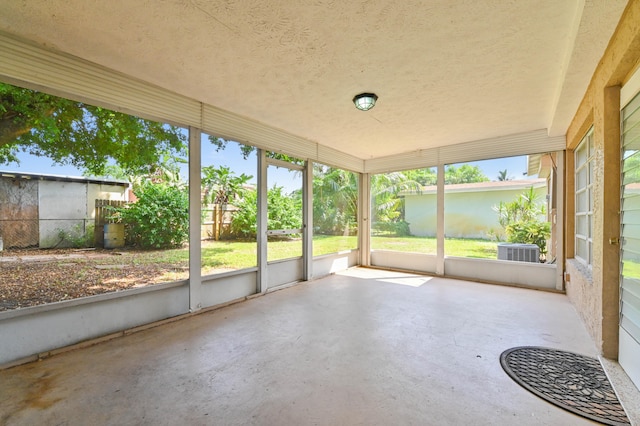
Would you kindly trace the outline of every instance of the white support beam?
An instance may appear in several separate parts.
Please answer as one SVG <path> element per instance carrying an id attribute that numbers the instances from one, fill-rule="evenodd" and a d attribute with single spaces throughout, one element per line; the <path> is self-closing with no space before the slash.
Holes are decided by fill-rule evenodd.
<path id="1" fill-rule="evenodd" d="M 201 131 L 194 127 L 190 127 L 189 130 L 189 308 L 191 312 L 197 311 L 202 308 L 201 291 L 201 179 Z"/>
<path id="2" fill-rule="evenodd" d="M 370 242 L 371 230 L 370 216 L 371 210 L 371 201 L 370 178 L 369 174 L 362 173 L 359 177 L 359 188 L 358 229 L 358 236 L 360 256 L 360 264 L 363 266 L 370 266 L 371 262 L 371 246 Z"/>
<path id="3" fill-rule="evenodd" d="M 564 238 L 566 234 L 564 229 L 565 225 L 565 206 L 564 202 L 565 186 L 565 151 L 558 151 L 556 159 L 556 181 L 555 185 L 556 191 L 553 195 L 556 201 L 555 229 L 557 230 L 556 241 L 556 289 L 561 291 L 565 290 L 564 281 L 565 255 Z"/>
<path id="4" fill-rule="evenodd" d="M 303 278 L 306 282 L 313 278 L 313 162 L 309 161 L 306 161 L 306 166 L 303 172 L 303 255 L 304 267 Z"/>
<path id="5" fill-rule="evenodd" d="M 258 189 L 257 204 L 257 238 L 258 256 L 257 292 L 262 293 L 266 292 L 268 287 L 267 266 L 267 222 L 268 218 L 267 203 L 267 161 L 264 149 L 258 149 L 257 155 L 258 165 L 258 176 L 257 183 Z"/>
<path id="6" fill-rule="evenodd" d="M 445 274 L 444 250 L 445 236 L 445 225 L 444 202 L 445 168 L 443 164 L 440 164 L 437 168 L 437 209 L 436 214 L 437 218 L 436 223 L 437 228 L 436 233 L 437 242 L 436 261 L 436 274 L 442 276 Z"/>

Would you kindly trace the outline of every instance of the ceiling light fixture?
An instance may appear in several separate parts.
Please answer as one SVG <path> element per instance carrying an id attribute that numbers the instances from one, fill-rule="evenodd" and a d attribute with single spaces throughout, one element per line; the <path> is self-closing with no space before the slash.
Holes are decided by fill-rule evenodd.
<path id="1" fill-rule="evenodd" d="M 356 95 L 353 99 L 356 108 L 360 110 L 365 111 L 369 110 L 373 108 L 378 98 L 377 94 L 369 93 L 363 93 Z"/>

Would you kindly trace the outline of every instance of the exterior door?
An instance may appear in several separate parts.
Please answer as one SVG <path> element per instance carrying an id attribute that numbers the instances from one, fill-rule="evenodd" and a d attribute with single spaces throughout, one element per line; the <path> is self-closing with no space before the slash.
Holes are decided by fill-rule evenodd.
<path id="1" fill-rule="evenodd" d="M 304 216 L 303 212 L 305 167 L 279 160 L 267 159 L 267 210 L 268 214 L 267 229 L 267 289 L 283 285 L 304 280 L 304 227 Z"/>
<path id="2" fill-rule="evenodd" d="M 626 84 L 621 95 L 621 176 L 621 246 L 620 255 L 621 259 L 620 296 L 619 355 L 619 363 L 639 389 L 640 387 L 640 71 L 636 73 L 629 83 L 635 82 L 637 86 Z"/>

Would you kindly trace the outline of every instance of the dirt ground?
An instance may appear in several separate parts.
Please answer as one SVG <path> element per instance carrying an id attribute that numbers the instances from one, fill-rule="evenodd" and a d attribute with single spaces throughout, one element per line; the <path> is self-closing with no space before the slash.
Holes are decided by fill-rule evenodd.
<path id="1" fill-rule="evenodd" d="M 141 287 L 187 277 L 188 271 L 185 265 L 174 265 L 149 262 L 142 260 L 149 257 L 149 252 L 141 252 L 130 250 L 119 251 L 98 249 L 59 249 L 51 250 L 31 249 L 29 250 L 5 250 L 0 253 L 0 311 L 10 310 L 132 288 Z"/>

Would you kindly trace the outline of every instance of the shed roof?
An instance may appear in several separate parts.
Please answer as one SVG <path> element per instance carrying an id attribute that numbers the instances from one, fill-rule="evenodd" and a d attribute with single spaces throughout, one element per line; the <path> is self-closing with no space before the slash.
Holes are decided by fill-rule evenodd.
<path id="1" fill-rule="evenodd" d="M 128 187 L 131 183 L 125 181 L 110 179 L 105 179 L 77 176 L 70 176 L 50 174 L 9 171 L 4 171 L 0 170 L 0 178 L 5 179 L 39 180 L 52 181 L 87 183 L 100 184 L 121 186 Z"/>

